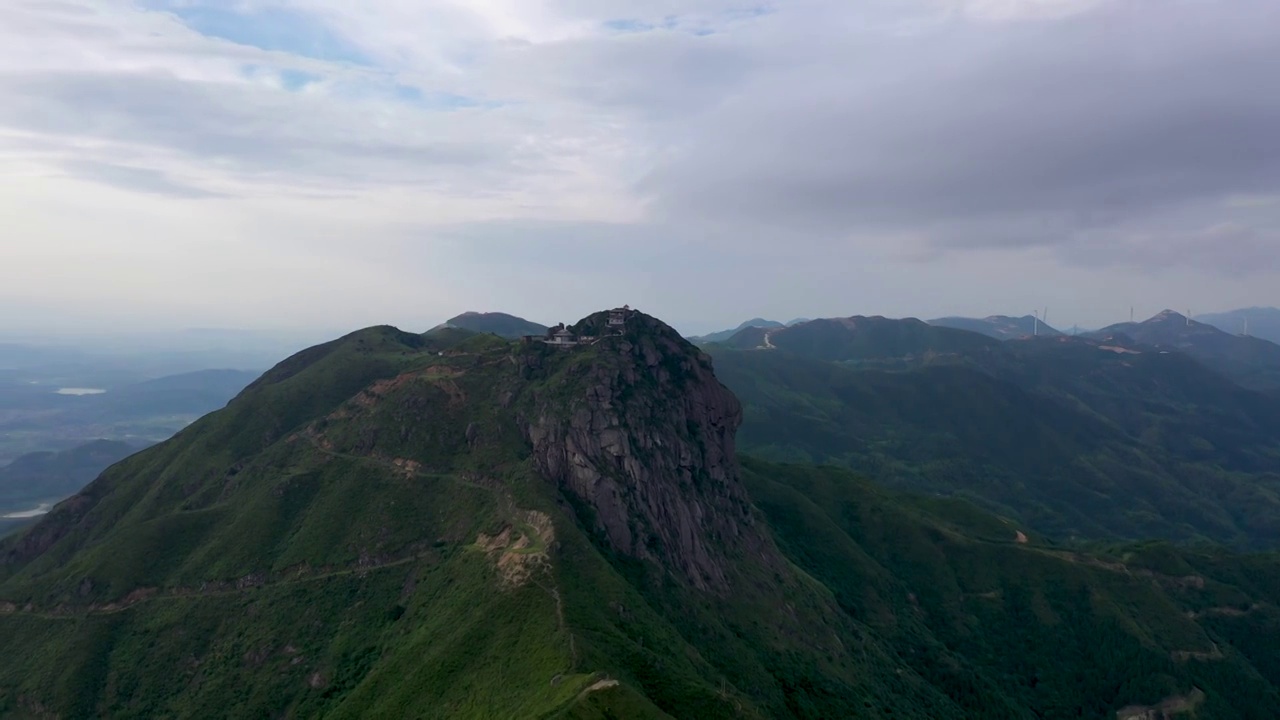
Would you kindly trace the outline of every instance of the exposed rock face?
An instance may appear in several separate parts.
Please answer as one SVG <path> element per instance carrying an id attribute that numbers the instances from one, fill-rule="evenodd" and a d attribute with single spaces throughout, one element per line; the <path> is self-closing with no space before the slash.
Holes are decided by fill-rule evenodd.
<path id="1" fill-rule="evenodd" d="M 565 395 L 537 398 L 536 417 L 525 418 L 524 428 L 540 472 L 593 509 L 597 528 L 615 551 L 635 558 L 656 560 L 680 571 L 699 589 L 722 591 L 727 586 L 725 554 L 742 552 L 769 561 L 776 553 L 756 525 L 734 461 L 734 435 L 743 417 L 738 399 L 715 378 L 709 358 L 660 321 L 633 311 L 621 335 L 608 336 L 607 314 L 593 315 L 573 328 L 579 334 L 603 336 L 594 346 L 569 352 L 591 352 L 592 360 Z M 538 358 L 526 358 L 536 369 Z"/>

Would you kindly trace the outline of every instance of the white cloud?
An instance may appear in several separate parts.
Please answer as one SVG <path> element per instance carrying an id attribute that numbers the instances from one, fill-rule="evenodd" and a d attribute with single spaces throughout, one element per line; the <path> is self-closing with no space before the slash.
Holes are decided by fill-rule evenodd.
<path id="1" fill-rule="evenodd" d="M 983 20 L 1005 21 L 1035 19 L 1055 19 L 1089 11 L 1107 0 L 944 0 L 959 6 L 963 12 L 972 17 Z"/>
<path id="2" fill-rule="evenodd" d="M 1172 272 L 1194 260 L 1206 293 L 1244 267 L 1261 289 L 1275 272 L 1264 264 L 1182 251 L 1143 266 L 1139 258 L 1160 242 L 1237 244 L 1243 257 L 1272 241 L 1275 220 L 1254 199 L 1280 193 L 1265 165 L 1273 146 L 1243 135 L 1214 138 L 1273 112 L 1252 81 L 1277 61 L 1261 40 L 1274 35 L 1263 0 L 1246 0 L 1208 23 L 1196 2 L 1052 0 L 797 0 L 787 3 L 722 0 L 655 0 L 640 7 L 617 0 L 168 0 L 25 0 L 0 5 L 0 173 L 10 191 L 1 199 L 0 282 L 35 297 L 105 303 L 137 318 L 226 314 L 217 324 L 253 323 L 263 307 L 299 323 L 430 322 L 470 306 L 557 316 L 612 301 L 619 292 L 684 315 L 811 314 L 843 297 L 849 313 L 894 297 L 880 312 L 926 314 L 911 295 L 868 280 L 872 270 L 903 284 L 967 257 L 1024 267 L 1047 252 L 1064 276 Z M 988 287 L 943 283 L 960 298 L 997 297 Z M 868 274 L 850 296 L 836 269 L 842 264 Z M 1112 260 L 1099 237 L 1127 239 Z M 556 276 L 554 293 L 525 267 Z M 1235 233 L 1197 234 L 1187 228 L 1236 227 Z M 1252 147 L 1253 166 L 1226 156 Z M 1107 200 L 1118 193 L 1141 213 Z"/>

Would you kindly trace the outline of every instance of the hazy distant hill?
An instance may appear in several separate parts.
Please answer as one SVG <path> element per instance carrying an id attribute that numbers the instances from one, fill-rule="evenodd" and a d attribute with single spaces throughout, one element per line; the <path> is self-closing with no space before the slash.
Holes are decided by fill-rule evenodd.
<path id="1" fill-rule="evenodd" d="M 142 442 L 153 442 L 165 439 L 198 417 L 220 408 L 258 376 L 258 372 L 234 370 L 205 370 L 132 383 L 85 389 L 95 393 L 80 396 L 58 394 L 56 384 L 32 384 L 20 374 L 0 375 L 0 463 L 29 452 L 68 449 L 99 437 Z"/>
<path id="2" fill-rule="evenodd" d="M 510 339 L 514 339 L 527 335 L 539 335 L 545 333 L 549 327 L 515 316 L 498 312 L 485 313 L 475 312 L 466 312 L 447 321 L 444 326 L 459 328 L 481 333 L 489 333 Z"/>
<path id="3" fill-rule="evenodd" d="M 147 379 L 197 371 L 209 368 L 232 368 L 261 370 L 314 343 L 314 336 L 309 333 L 236 330 L 186 330 L 170 332 L 126 333 L 99 335 L 52 336 L 22 341 L 0 342 L 0 372 L 6 368 L 22 370 L 26 379 L 92 387 L 107 387 L 139 382 Z"/>
<path id="4" fill-rule="evenodd" d="M 1234 335 L 1212 325 L 1192 320 L 1172 310 L 1166 310 L 1143 322 L 1115 324 L 1087 335 L 1096 339 L 1122 341 L 1127 338 L 1140 344 L 1162 349 L 1183 352 L 1242 385 L 1262 389 L 1280 388 L 1280 346 L 1258 337 Z"/>
<path id="5" fill-rule="evenodd" d="M 1194 318 L 1199 322 L 1212 325 L 1230 334 L 1244 334 L 1247 326 L 1248 335 L 1280 344 L 1280 309 L 1272 307 L 1256 307 L 1198 316 Z"/>
<path id="6" fill-rule="evenodd" d="M 23 504 L 68 496 L 80 490 L 109 466 L 142 449 L 146 445 L 118 441 L 98 440 L 69 450 L 58 452 L 38 452 L 21 456 L 6 466 L 0 467 L 0 515 Z"/>
<path id="7" fill-rule="evenodd" d="M 846 318 L 819 319 L 779 328 L 747 328 L 737 333 L 723 344 L 738 349 L 778 349 L 815 359 L 845 362 L 883 364 L 918 359 L 926 356 L 949 355 L 960 353 L 979 353 L 999 347 L 998 341 L 974 332 L 933 326 L 916 319 L 896 319 L 854 316 Z"/>
<path id="8" fill-rule="evenodd" d="M 165 377 L 127 386 L 90 399 L 101 405 L 101 412 L 119 416 L 174 414 L 191 414 L 200 415 L 218 409 L 259 376 L 260 372 L 236 370 L 203 370 Z"/>
<path id="9" fill-rule="evenodd" d="M 781 322 L 760 318 L 755 318 L 744 322 L 735 328 L 711 333 L 703 336 L 690 338 L 691 342 L 699 343 L 722 342 L 730 339 L 734 335 L 740 331 L 750 327 L 765 328 L 771 328 L 782 327 L 785 325 Z"/>
<path id="10" fill-rule="evenodd" d="M 1004 340 L 1032 337 L 1036 335 L 1050 337 L 1064 334 L 1041 322 L 1031 315 L 1015 317 L 996 315 L 983 318 L 948 317 L 929 320 L 930 325 L 946 327 L 980 333 L 997 339 Z"/>
<path id="11" fill-rule="evenodd" d="M 1159 717 L 1164 707 L 1191 707 L 1199 718 L 1270 719 L 1280 702 L 1280 560 L 1211 548 L 1181 549 L 1154 542 L 1087 549 L 1050 543 L 1024 522 L 986 513 L 963 501 L 890 493 L 845 470 L 735 458 L 735 434 L 745 410 L 716 377 L 721 366 L 658 320 L 636 312 L 619 328 L 600 312 L 571 328 L 587 342 L 566 347 L 506 341 L 492 335 L 423 336 L 377 326 L 304 351 L 275 366 L 224 408 L 174 438 L 117 464 L 22 535 L 0 541 L 0 656 L 22 660 L 0 664 L 0 715 L 18 717 L 566 718 L 572 720 L 859 718 L 914 720 Z M 767 362 L 750 377 L 775 382 L 772 400 L 822 414 L 840 403 L 870 419 L 848 433 L 854 442 L 899 443 L 900 413 L 919 416 L 980 465 L 968 479 L 980 491 L 994 455 L 1070 452 L 1109 432 L 1105 418 L 1087 418 L 968 368 L 942 364 L 921 375 L 864 371 L 779 350 L 735 351 L 713 344 L 716 351 Z M 1137 525 L 1154 509 L 1121 488 L 1028 471 L 1013 478 L 1046 496 L 1129 513 Z M 864 409 L 844 373 L 895 383 L 900 388 Z M 910 326 L 887 349 L 967 342 Z M 926 463 L 942 453 L 925 441 L 904 462 Z M 983 352 L 1002 353 L 999 342 L 973 334 Z M 778 442 L 798 429 L 780 424 Z M 745 418 L 762 411 L 749 399 Z"/>

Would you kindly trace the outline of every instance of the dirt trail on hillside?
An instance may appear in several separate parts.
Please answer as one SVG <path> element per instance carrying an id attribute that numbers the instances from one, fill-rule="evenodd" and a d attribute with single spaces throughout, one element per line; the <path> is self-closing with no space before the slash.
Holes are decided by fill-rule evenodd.
<path id="1" fill-rule="evenodd" d="M 396 559 L 380 563 L 367 563 L 336 569 L 323 568 L 318 572 L 295 570 L 291 576 L 269 582 L 254 574 L 247 575 L 234 582 L 208 582 L 198 586 L 181 586 L 163 589 L 157 588 L 137 588 L 120 600 L 108 603 L 77 607 L 62 605 L 44 609 L 29 603 L 20 606 L 11 602 L 0 602 L 0 615 L 18 615 L 51 619 L 71 619 L 88 615 L 108 615 L 120 613 L 147 602 L 237 595 L 251 591 L 312 582 L 344 576 L 369 573 L 404 565 L 428 557 L 425 553 Z"/>

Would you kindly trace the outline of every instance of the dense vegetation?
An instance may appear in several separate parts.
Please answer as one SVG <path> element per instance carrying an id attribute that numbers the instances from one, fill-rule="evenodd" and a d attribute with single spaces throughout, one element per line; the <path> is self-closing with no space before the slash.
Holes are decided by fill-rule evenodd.
<path id="1" fill-rule="evenodd" d="M 1057 545 L 1026 522 L 1002 518 L 966 502 L 883 491 L 845 470 L 722 458 L 705 447 L 733 427 L 709 427 L 707 418 L 738 420 L 699 352 L 658 322 L 637 315 L 615 336 L 601 314 L 573 326 L 595 343 L 563 349 L 446 329 L 421 336 L 375 327 L 297 354 L 261 377 L 221 411 L 115 466 L 31 530 L 0 545 L 0 653 L 25 661 L 0 664 L 0 716 L 203 717 L 207 716 L 567 718 L 732 717 L 1060 718 L 1107 717 L 1165 703 L 1193 707 L 1199 718 L 1269 718 L 1280 697 L 1280 559 L 1152 544 L 1082 548 Z M 674 534 L 631 517 L 607 517 L 614 486 L 624 507 L 719 508 L 751 498 L 733 517 L 720 511 Z M 1027 391 L 960 366 L 928 369 L 962 374 L 979 398 L 1003 388 L 1007 408 L 1018 408 Z M 1097 417 L 1081 434 L 1110 438 L 1112 422 Z M 1040 398 L 1042 414 L 1062 413 L 1060 401 Z M 720 577 L 704 584 L 690 569 L 708 567 Z M 616 485 L 639 474 L 653 485 Z M 1065 421 L 1047 416 L 1038 433 Z"/>
<path id="2" fill-rule="evenodd" d="M 845 465 L 891 486 L 965 497 L 1059 538 L 1081 537 L 1199 539 L 1263 548 L 1280 544 L 1280 405 L 1276 396 L 1244 389 L 1181 353 L 1128 349 L 1067 337 L 1012 341 L 968 351 L 949 341 L 937 348 L 926 344 L 903 356 L 900 344 L 867 345 L 844 357 L 829 350 L 850 345 L 843 327 L 826 342 L 742 351 L 712 346 L 718 375 L 742 400 L 746 409 L 739 445 L 746 451 L 771 460 Z M 907 323 L 902 332 L 915 332 L 916 323 Z"/>

